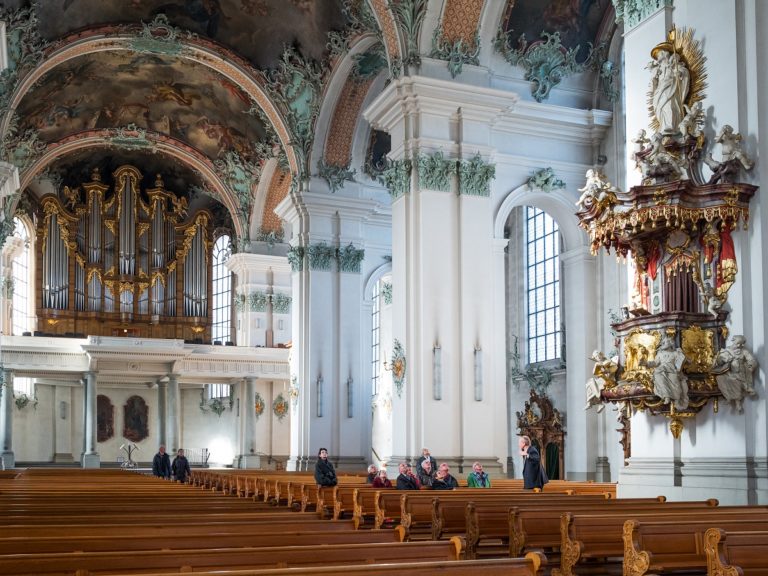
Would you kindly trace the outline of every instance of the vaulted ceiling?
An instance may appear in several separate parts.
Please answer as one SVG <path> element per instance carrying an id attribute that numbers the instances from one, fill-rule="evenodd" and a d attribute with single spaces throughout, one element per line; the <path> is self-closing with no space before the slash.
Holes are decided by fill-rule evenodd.
<path id="1" fill-rule="evenodd" d="M 119 0 L 0 0 L 0 19 L 6 22 L 9 67 L 0 78 L 1 159 L 19 166 L 23 190 L 35 197 L 89 180 L 93 168 L 99 168 L 105 181 L 120 164 L 132 163 L 141 169 L 150 185 L 157 173 L 163 174 L 167 188 L 221 215 L 219 225 L 230 226 L 238 237 L 253 239 L 259 226 L 273 232 L 281 225 L 271 210 L 287 194 L 291 177 L 306 178 L 319 159 L 310 159 L 320 106 L 329 106 L 330 126 L 322 160 L 339 168 L 349 168 L 352 142 L 364 99 L 378 74 L 397 76 L 413 59 L 413 41 L 425 21 L 437 22 L 447 43 L 473 45 L 485 11 L 498 11 L 497 27 L 505 31 L 512 44 L 523 34 L 530 43 L 544 31 L 561 33 L 563 49 L 582 46 L 581 59 L 586 59 L 585 44 L 598 42 L 613 14 L 609 0 L 509 0 L 503 13 L 495 0 Z M 347 78 L 332 79 L 357 42 L 368 42 L 346 69 Z M 276 167 L 272 182 L 260 183 L 267 162 Z M 416 54 L 429 55 L 430 46 L 419 46 Z M 336 101 L 322 103 L 332 91 Z M 327 90 L 333 80 L 340 89 Z M 256 205 L 266 212 L 253 215 Z M 432 10 L 437 18 L 424 18 Z"/>

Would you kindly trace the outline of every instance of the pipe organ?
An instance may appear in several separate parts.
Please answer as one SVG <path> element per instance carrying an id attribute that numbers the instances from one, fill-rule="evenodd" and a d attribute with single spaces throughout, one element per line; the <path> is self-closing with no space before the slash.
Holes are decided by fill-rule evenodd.
<path id="1" fill-rule="evenodd" d="M 54 195 L 42 197 L 37 260 L 40 295 L 37 301 L 40 331 L 56 334 L 71 333 L 208 340 L 210 336 L 212 220 L 209 212 L 202 210 L 188 217 L 186 200 L 165 189 L 159 174 L 152 189 L 141 190 L 142 175 L 136 167 L 125 165 L 115 171 L 112 189 L 102 181 L 97 170 L 92 175 L 92 181 L 74 188 L 64 187 L 64 203 Z"/>

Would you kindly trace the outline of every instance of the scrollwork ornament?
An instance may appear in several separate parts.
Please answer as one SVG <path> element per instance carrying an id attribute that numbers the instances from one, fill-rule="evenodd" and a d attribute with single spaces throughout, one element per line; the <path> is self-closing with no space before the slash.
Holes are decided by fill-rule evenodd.
<path id="1" fill-rule="evenodd" d="M 343 188 L 345 181 L 354 182 L 354 177 L 356 173 L 355 169 L 350 170 L 348 166 L 339 166 L 327 163 L 322 159 L 317 162 L 318 176 L 326 180 L 333 194 Z"/>
<path id="2" fill-rule="evenodd" d="M 416 67 L 421 64 L 421 60 L 418 47 L 418 38 L 421 27 L 427 12 L 427 0 L 400 0 L 396 3 L 390 3 L 390 6 L 395 16 L 396 21 L 402 32 L 407 44 L 406 56 L 403 62 L 406 66 L 411 66 Z"/>
<path id="3" fill-rule="evenodd" d="M 625 32 L 630 30 L 642 22 L 652 14 L 664 7 L 672 5 L 673 0 L 612 0 L 615 7 L 615 19 L 616 23 L 624 22 Z"/>
<path id="4" fill-rule="evenodd" d="M 638 552 L 634 546 L 633 533 L 638 524 L 636 520 L 630 520 L 625 521 L 623 528 L 624 556 L 624 576 L 640 576 L 647 573 L 650 563 L 649 554 L 645 551 Z"/>
<path id="5" fill-rule="evenodd" d="M 280 423 L 282 421 L 288 413 L 289 406 L 288 402 L 285 398 L 280 392 L 273 402 L 272 407 L 273 413 Z"/>
<path id="6" fill-rule="evenodd" d="M 402 393 L 404 388 L 406 373 L 406 359 L 403 347 L 399 340 L 395 338 L 393 347 L 391 367 L 395 389 L 399 398 L 402 397 Z"/>
<path id="7" fill-rule="evenodd" d="M 263 398 L 259 392 L 256 391 L 254 401 L 254 412 L 256 420 L 262 415 L 265 409 L 265 402 Z"/>
<path id="8" fill-rule="evenodd" d="M 458 38 L 452 42 L 444 37 L 442 25 L 435 30 L 433 36 L 431 57 L 447 61 L 449 71 L 453 79 L 461 73 L 464 64 L 479 65 L 480 39 L 477 31 L 471 43 L 465 42 L 463 38 Z"/>
<path id="9" fill-rule="evenodd" d="M 557 189 L 562 189 L 566 187 L 565 182 L 557 177 L 551 167 L 547 167 L 533 173 L 529 178 L 527 183 L 530 190 L 539 189 L 545 192 L 551 192 Z"/>

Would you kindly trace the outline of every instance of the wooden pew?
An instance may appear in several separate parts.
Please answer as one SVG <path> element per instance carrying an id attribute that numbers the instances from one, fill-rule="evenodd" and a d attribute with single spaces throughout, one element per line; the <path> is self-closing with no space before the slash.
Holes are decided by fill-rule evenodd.
<path id="1" fill-rule="evenodd" d="M 705 532 L 712 527 L 713 519 L 706 519 L 689 521 L 651 522 L 632 519 L 626 521 L 623 528 L 624 546 L 624 576 L 641 576 L 651 571 L 658 574 L 680 571 L 706 570 L 707 564 L 707 557 L 701 544 L 704 540 Z M 728 531 L 768 531 L 768 517 L 756 519 L 743 518 L 736 521 L 717 519 L 717 528 Z"/>
<path id="2" fill-rule="evenodd" d="M 458 561 L 463 551 L 463 541 L 457 537 L 450 541 L 407 543 L 332 544 L 323 546 L 321 551 L 317 546 L 289 546 L 254 548 L 225 548 L 175 551 L 161 550 L 132 551 L 128 554 L 121 552 L 100 552 L 0 555 L 0 574 L 34 574 L 39 576 L 77 572 L 81 575 L 90 574 L 114 574 L 170 570 L 175 571 L 188 571 L 279 567 L 322 566 L 374 563 L 407 563 L 423 561 Z"/>
<path id="3" fill-rule="evenodd" d="M 707 576 L 768 576 L 768 531 L 727 531 L 717 528 L 712 528 L 705 531 L 704 546 L 707 559 Z"/>
<path id="4" fill-rule="evenodd" d="M 173 534 L 162 536 L 142 534 L 135 534 L 129 538 L 123 533 L 113 533 L 109 535 L 77 536 L 68 535 L 25 537 L 16 536 L 0 538 L 0 555 L 72 552 L 127 552 L 139 550 L 178 550 L 212 548 L 219 548 L 297 546 L 311 546 L 335 544 L 354 544 L 384 542 L 399 542 L 400 538 L 395 530 L 364 531 L 354 530 L 311 530 L 311 527 L 302 525 L 299 531 L 252 530 L 216 532 L 200 531 L 196 533 Z"/>
<path id="5" fill-rule="evenodd" d="M 670 521 L 685 522 L 712 518 L 712 526 L 717 525 L 718 521 L 737 521 L 743 518 L 757 518 L 768 516 L 768 507 L 747 507 L 732 506 L 728 507 L 708 507 L 696 509 L 665 511 L 661 509 L 633 512 L 627 515 L 627 511 L 598 512 L 565 512 L 561 518 L 561 554 L 560 569 L 553 569 L 553 576 L 572 576 L 574 567 L 577 563 L 592 559 L 622 558 L 624 553 L 623 527 L 626 519 L 636 519 L 640 521 Z"/>
<path id="6" fill-rule="evenodd" d="M 401 502 L 400 498 L 404 491 L 392 490 L 377 490 L 374 497 L 375 516 L 374 529 L 380 529 L 386 525 L 392 524 L 400 520 Z"/>
<path id="7" fill-rule="evenodd" d="M 453 576 L 541 576 L 547 563 L 545 555 L 538 553 L 528 553 L 525 558 L 517 558 L 489 559 L 470 561 L 413 562 L 408 564 L 408 571 L 424 576 L 436 576 L 440 575 Z M 317 567 L 305 568 L 238 570 L 195 571 L 196 576 L 292 576 L 323 575 L 340 576 L 401 575 L 405 572 L 403 565 L 391 563 L 380 564 L 376 563 L 350 566 Z M 167 576 L 167 573 L 146 574 L 142 572 L 142 576 Z M 132 573 L 124 576 L 137 576 Z"/>

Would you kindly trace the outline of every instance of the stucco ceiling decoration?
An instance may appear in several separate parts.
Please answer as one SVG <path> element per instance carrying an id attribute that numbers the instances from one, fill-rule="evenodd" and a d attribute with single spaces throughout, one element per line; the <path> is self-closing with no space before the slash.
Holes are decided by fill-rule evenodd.
<path id="1" fill-rule="evenodd" d="M 441 24 L 443 37 L 449 42 L 453 43 L 460 40 L 465 44 L 473 46 L 475 41 L 480 22 L 480 18 L 485 0 L 448 0 L 443 15 Z"/>

